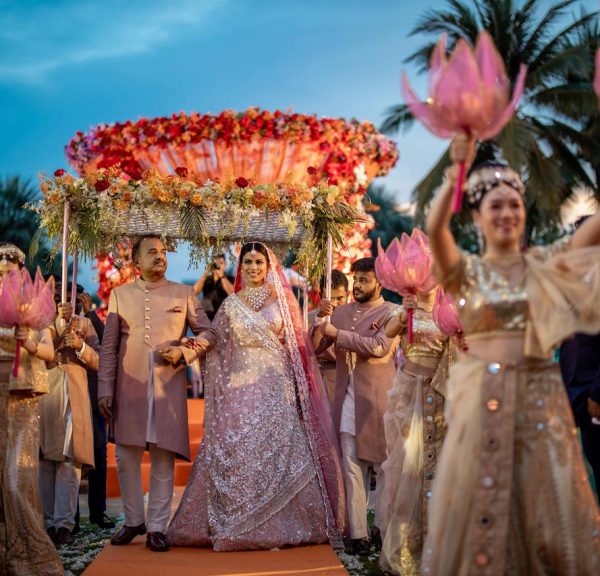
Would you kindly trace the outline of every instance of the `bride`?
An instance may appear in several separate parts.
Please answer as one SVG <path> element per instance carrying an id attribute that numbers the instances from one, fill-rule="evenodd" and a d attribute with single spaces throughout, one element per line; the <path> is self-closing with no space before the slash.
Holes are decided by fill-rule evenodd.
<path id="1" fill-rule="evenodd" d="M 324 390 L 313 351 L 305 339 L 298 305 L 286 281 L 277 258 L 263 243 L 252 242 L 241 248 L 234 293 L 226 299 L 213 321 L 218 341 L 206 357 L 205 436 L 192 470 L 183 498 L 168 530 L 169 543 L 176 546 L 212 546 L 216 551 L 247 550 L 329 542 L 340 545 L 345 518 L 343 484 L 335 437 Z"/>

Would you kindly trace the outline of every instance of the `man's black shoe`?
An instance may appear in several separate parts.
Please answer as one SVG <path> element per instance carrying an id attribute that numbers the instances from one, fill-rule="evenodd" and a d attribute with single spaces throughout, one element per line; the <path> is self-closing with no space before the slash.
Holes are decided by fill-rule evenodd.
<path id="1" fill-rule="evenodd" d="M 167 542 L 165 534 L 160 532 L 148 532 L 147 537 L 146 546 L 151 550 L 155 552 L 167 552 L 170 548 Z"/>
<path id="2" fill-rule="evenodd" d="M 352 549 L 354 554 L 360 556 L 367 556 L 370 554 L 371 546 L 369 538 L 365 537 L 360 539 L 352 539 Z"/>
<path id="3" fill-rule="evenodd" d="M 94 517 L 90 516 L 89 521 L 92 524 L 94 524 L 103 529 L 113 528 L 115 527 L 115 523 L 108 515 L 104 514 L 99 517 Z"/>
<path id="4" fill-rule="evenodd" d="M 111 545 L 125 545 L 130 543 L 136 536 L 146 534 L 146 527 L 144 523 L 134 527 L 123 525 L 111 538 Z"/>
<path id="5" fill-rule="evenodd" d="M 374 547 L 377 551 L 381 551 L 382 545 L 382 539 L 380 529 L 375 526 L 373 526 L 371 530 L 371 536 L 370 540 L 372 547 Z"/>
<path id="6" fill-rule="evenodd" d="M 61 527 L 56 531 L 56 535 L 54 541 L 57 548 L 67 544 L 71 544 L 74 540 L 70 530 L 65 527 Z"/>

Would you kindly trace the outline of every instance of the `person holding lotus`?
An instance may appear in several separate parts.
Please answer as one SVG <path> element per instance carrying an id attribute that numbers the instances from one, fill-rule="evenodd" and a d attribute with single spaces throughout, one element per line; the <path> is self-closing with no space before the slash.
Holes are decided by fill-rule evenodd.
<path id="1" fill-rule="evenodd" d="M 383 527 L 383 541 L 380 564 L 387 573 L 405 576 L 419 575 L 424 535 L 427 528 L 428 505 L 437 462 L 446 431 L 444 413 L 448 367 L 456 358 L 456 344 L 435 322 L 435 307 L 440 307 L 440 289 L 430 272 L 431 256 L 426 235 L 416 228 L 410 238 L 405 233 L 399 243 L 396 239 L 385 252 L 379 247 L 376 268 L 380 282 L 388 289 L 405 294 L 401 308 L 394 310 L 384 325 L 386 337 L 393 338 L 399 336 L 403 359 L 388 395 L 387 409 L 383 417 L 385 434 L 387 457 L 382 466 L 386 480 L 382 497 Z M 412 293 L 406 291 L 409 284 Z"/>
<path id="2" fill-rule="evenodd" d="M 48 392 L 48 378 L 44 361 L 52 360 L 54 353 L 52 337 L 48 328 L 33 330 L 25 326 L 11 327 L 1 326 L 0 332 L 0 574 L 11 576 L 23 575 L 56 576 L 64 574 L 62 564 L 55 547 L 44 528 L 39 489 L 38 464 L 39 438 L 39 398 Z M 3 280 L 7 275 L 20 273 L 25 264 L 25 255 L 16 245 L 2 242 L 0 246 L 0 295 L 7 289 Z M 13 371 L 18 340 L 21 340 L 20 355 L 20 365 L 15 378 Z M 54 308 L 52 296 L 53 289 L 50 281 L 47 294 L 51 313 Z M 2 317 L 8 312 L 9 302 L 2 297 L 1 308 Z M 52 318 L 49 314 L 48 325 Z"/>
<path id="3" fill-rule="evenodd" d="M 575 332 L 594 333 L 600 332 L 600 312 L 597 305 L 600 297 L 600 213 L 590 218 L 573 235 L 549 246 L 521 250 L 526 218 L 524 188 L 519 174 L 501 162 L 475 167 L 468 178 L 466 193 L 473 218 L 486 245 L 482 255 L 469 255 L 459 250 L 450 229 L 453 190 L 462 161 L 469 167 L 475 153 L 474 139 L 461 135 L 454 138 L 449 152 L 453 163 L 427 218 L 427 228 L 438 278 L 455 300 L 469 350 L 450 370 L 446 413 L 448 429 L 432 491 L 428 529 L 422 560 L 422 573 L 439 576 L 460 574 L 565 575 L 591 576 L 600 573 L 600 514 L 586 474 L 575 425 L 557 364 L 550 360 L 554 347 Z"/>

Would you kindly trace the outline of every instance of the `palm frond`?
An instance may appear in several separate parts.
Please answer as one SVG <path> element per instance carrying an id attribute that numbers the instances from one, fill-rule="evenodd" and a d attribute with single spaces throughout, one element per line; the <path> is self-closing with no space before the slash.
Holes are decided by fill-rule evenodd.
<path id="1" fill-rule="evenodd" d="M 394 134 L 399 131 L 406 132 L 412 127 L 416 119 L 405 104 L 397 104 L 399 105 L 390 106 L 386 111 L 386 116 L 380 127 L 380 131 L 386 134 Z"/>
<path id="2" fill-rule="evenodd" d="M 537 24 L 531 35 L 527 38 L 525 46 L 523 46 L 523 52 L 529 56 L 538 53 L 548 35 L 550 30 L 563 15 L 565 10 L 577 0 L 565 0 L 550 7 Z"/>
<path id="3" fill-rule="evenodd" d="M 180 208 L 180 227 L 183 238 L 193 238 L 202 239 L 207 236 L 206 219 L 206 211 L 200 206 L 194 205 L 190 203 L 187 203 Z"/>
<path id="4" fill-rule="evenodd" d="M 533 72 L 551 58 L 555 57 L 558 52 L 562 49 L 562 44 L 565 38 L 572 34 L 584 29 L 588 26 L 596 21 L 598 17 L 598 12 L 586 14 L 578 18 L 555 35 L 553 39 L 546 44 L 529 64 L 528 69 Z"/>

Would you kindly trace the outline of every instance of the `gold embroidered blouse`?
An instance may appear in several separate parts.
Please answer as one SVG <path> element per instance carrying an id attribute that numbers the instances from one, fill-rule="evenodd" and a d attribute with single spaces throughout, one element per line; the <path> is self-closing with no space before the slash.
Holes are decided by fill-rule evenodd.
<path id="1" fill-rule="evenodd" d="M 419 357 L 427 357 L 440 358 L 444 351 L 444 347 L 447 337 L 440 330 L 435 323 L 431 312 L 418 307 L 414 312 L 413 321 L 413 343 L 408 343 L 408 336 L 406 331 L 402 334 L 400 345 L 404 355 L 408 359 Z"/>
<path id="2" fill-rule="evenodd" d="M 529 314 L 529 301 L 526 287 L 527 269 L 524 257 L 520 255 L 514 256 L 514 264 L 523 261 L 523 275 L 516 280 L 509 278 L 507 274 L 511 271 L 510 262 L 496 264 L 479 256 L 462 252 L 460 262 L 444 281 L 444 285 L 453 295 L 464 331 L 467 336 L 493 332 L 525 332 Z M 566 237 L 551 245 L 544 247 L 534 247 L 528 251 L 528 255 L 542 261 L 568 248 L 570 238 Z"/>

